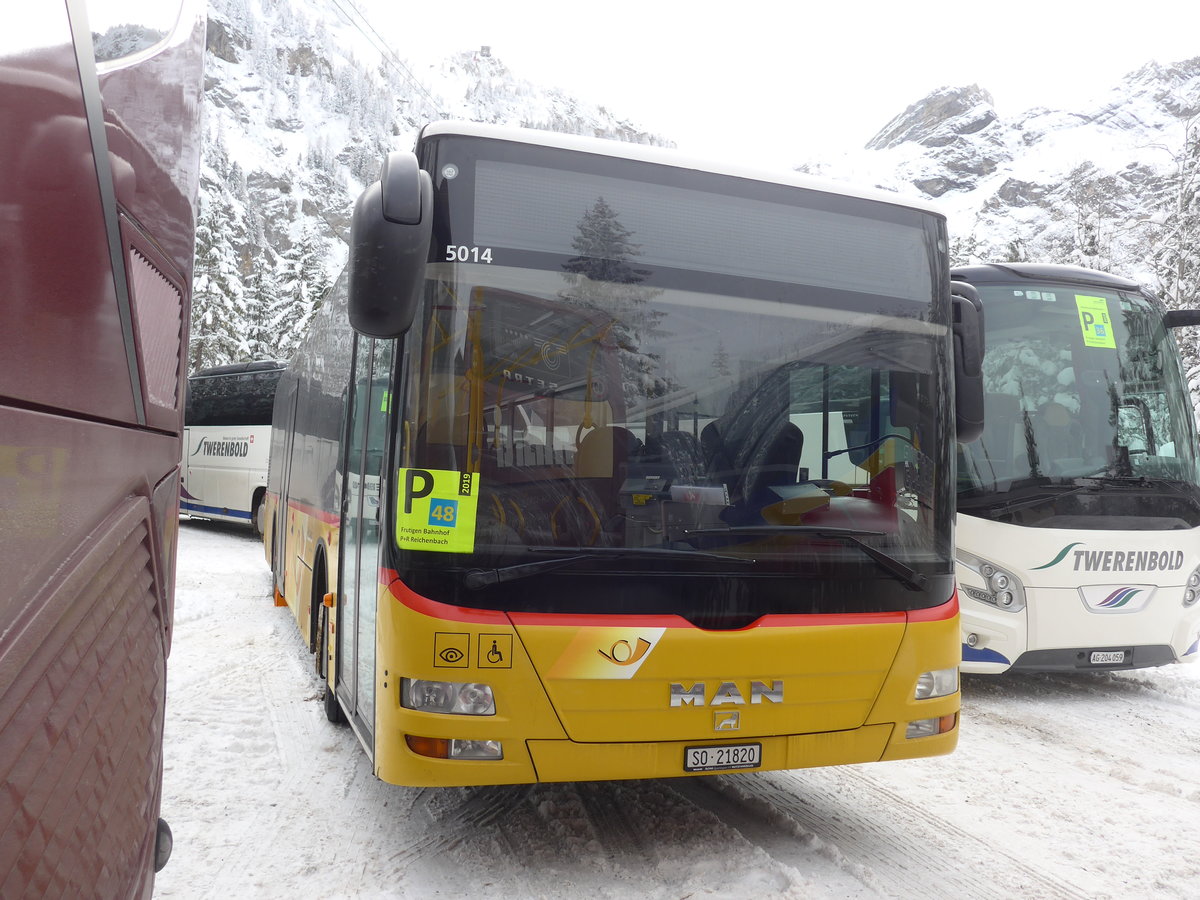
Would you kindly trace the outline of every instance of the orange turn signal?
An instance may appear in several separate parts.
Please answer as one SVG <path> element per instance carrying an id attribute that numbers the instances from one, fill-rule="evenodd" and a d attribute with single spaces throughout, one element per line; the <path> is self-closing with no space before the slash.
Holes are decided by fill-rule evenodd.
<path id="1" fill-rule="evenodd" d="M 405 734 L 405 739 L 407 745 L 412 752 L 422 756 L 441 759 L 448 759 L 450 751 L 450 740 L 424 737 Z"/>

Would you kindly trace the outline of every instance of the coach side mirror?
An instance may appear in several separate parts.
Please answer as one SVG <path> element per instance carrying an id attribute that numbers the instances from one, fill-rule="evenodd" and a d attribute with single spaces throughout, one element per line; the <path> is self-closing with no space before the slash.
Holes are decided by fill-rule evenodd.
<path id="1" fill-rule="evenodd" d="M 952 300 L 956 419 L 957 439 L 960 444 L 974 442 L 982 433 L 984 425 L 984 397 L 982 373 L 982 364 L 985 351 L 982 302 L 976 289 L 971 285 L 961 282 L 951 282 Z"/>
<path id="2" fill-rule="evenodd" d="M 1200 309 L 1185 309 L 1183 310 L 1172 310 L 1165 313 L 1164 318 L 1164 324 L 1167 328 L 1171 328 L 1200 325 Z"/>
<path id="3" fill-rule="evenodd" d="M 348 316 L 355 331 L 370 337 L 388 339 L 402 336 L 411 325 L 420 301 L 432 230 L 433 206 L 432 183 L 428 173 L 419 168 L 415 155 L 410 152 L 394 151 L 385 158 L 379 180 L 366 189 L 356 202 L 351 223 L 348 288 Z"/>

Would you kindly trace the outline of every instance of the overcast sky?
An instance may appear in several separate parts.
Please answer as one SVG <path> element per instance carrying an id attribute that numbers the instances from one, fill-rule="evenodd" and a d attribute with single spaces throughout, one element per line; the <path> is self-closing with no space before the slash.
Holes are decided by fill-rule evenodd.
<path id="1" fill-rule="evenodd" d="M 387 0 L 358 0 L 402 58 L 419 63 L 486 44 L 519 78 L 561 87 L 582 99 L 594 100 L 697 153 L 719 157 L 759 151 L 762 162 L 789 164 L 838 149 L 861 147 L 894 116 L 939 86 L 978 84 L 992 93 L 1001 116 L 1014 115 L 1034 106 L 1071 107 L 1103 93 L 1127 73 L 1154 59 L 1167 63 L 1200 55 L 1200 4 L 1194 0 L 1137 0 L 1119 5 L 1056 0 L 870 2 L 790 0 L 786 2 L 615 0 L 578 3 L 543 0 L 470 0 L 419 6 Z"/>

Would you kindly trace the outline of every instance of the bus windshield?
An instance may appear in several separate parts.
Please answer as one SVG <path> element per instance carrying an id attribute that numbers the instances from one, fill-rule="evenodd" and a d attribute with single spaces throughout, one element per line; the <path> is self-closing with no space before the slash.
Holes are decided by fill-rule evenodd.
<path id="1" fill-rule="evenodd" d="M 950 465 L 939 452 L 950 415 L 943 380 L 948 341 L 937 256 L 940 222 L 918 210 L 725 177 L 545 148 L 521 147 L 520 159 L 541 156 L 536 166 L 506 161 L 504 145 L 455 136 L 427 143 L 424 166 L 435 173 L 436 202 L 448 212 L 435 235 L 423 309 L 406 340 L 403 414 L 396 417 L 400 493 L 413 490 L 415 471 L 467 473 L 478 480 L 476 500 L 415 511 L 400 496 L 392 532 L 412 587 L 439 599 L 509 609 L 589 611 L 596 575 L 658 585 L 639 589 L 640 612 L 683 612 L 699 577 L 754 607 L 741 613 L 919 607 L 945 601 L 913 590 L 928 575 L 950 573 Z M 553 572 L 554 591 L 513 583 Z M 821 583 L 821 591 L 795 591 L 796 576 Z M 456 516 L 451 543 L 437 543 L 452 523 L 438 516 Z"/>
<path id="2" fill-rule="evenodd" d="M 1129 527 L 1123 516 L 1139 515 L 1145 528 L 1193 527 L 1200 524 L 1196 429 L 1175 344 L 1164 324 L 1162 308 L 1140 293 L 1087 285 L 1022 282 L 1018 284 L 979 284 L 985 311 L 987 352 L 984 365 L 986 429 L 978 442 L 960 446 L 959 499 L 961 511 L 1016 519 L 1019 524 L 1063 526 L 1071 516 L 1086 515 L 1098 522 L 1109 516 L 1109 528 Z M 1129 489 L 1155 482 L 1155 509 L 1131 501 Z M 1091 489 L 1102 483 L 1108 490 Z"/>
<path id="3" fill-rule="evenodd" d="M 196 373 L 189 378 L 184 423 L 189 426 L 227 426 L 270 425 L 275 391 L 285 364 L 280 362 L 256 362 L 216 367 Z"/>

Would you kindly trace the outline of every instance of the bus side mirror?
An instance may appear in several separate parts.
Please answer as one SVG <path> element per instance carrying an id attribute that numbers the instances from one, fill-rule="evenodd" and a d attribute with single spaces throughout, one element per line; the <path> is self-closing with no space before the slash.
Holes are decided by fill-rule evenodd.
<path id="1" fill-rule="evenodd" d="M 1164 318 L 1164 324 L 1166 328 L 1171 328 L 1200 325 L 1200 309 L 1187 309 L 1185 310 L 1172 310 L 1165 313 Z"/>
<path id="2" fill-rule="evenodd" d="M 419 304 L 432 232 L 433 204 L 432 183 L 428 173 L 419 168 L 415 155 L 410 152 L 394 151 L 385 158 L 379 180 L 366 189 L 355 204 L 351 227 L 348 288 L 348 314 L 353 330 L 370 337 L 388 339 L 404 335 L 411 325 Z"/>
<path id="3" fill-rule="evenodd" d="M 952 326 L 954 355 L 957 441 L 961 443 L 971 443 L 981 435 L 984 427 L 984 397 L 982 371 L 984 352 L 983 306 L 978 293 L 973 286 L 960 282 L 952 282 Z"/>

